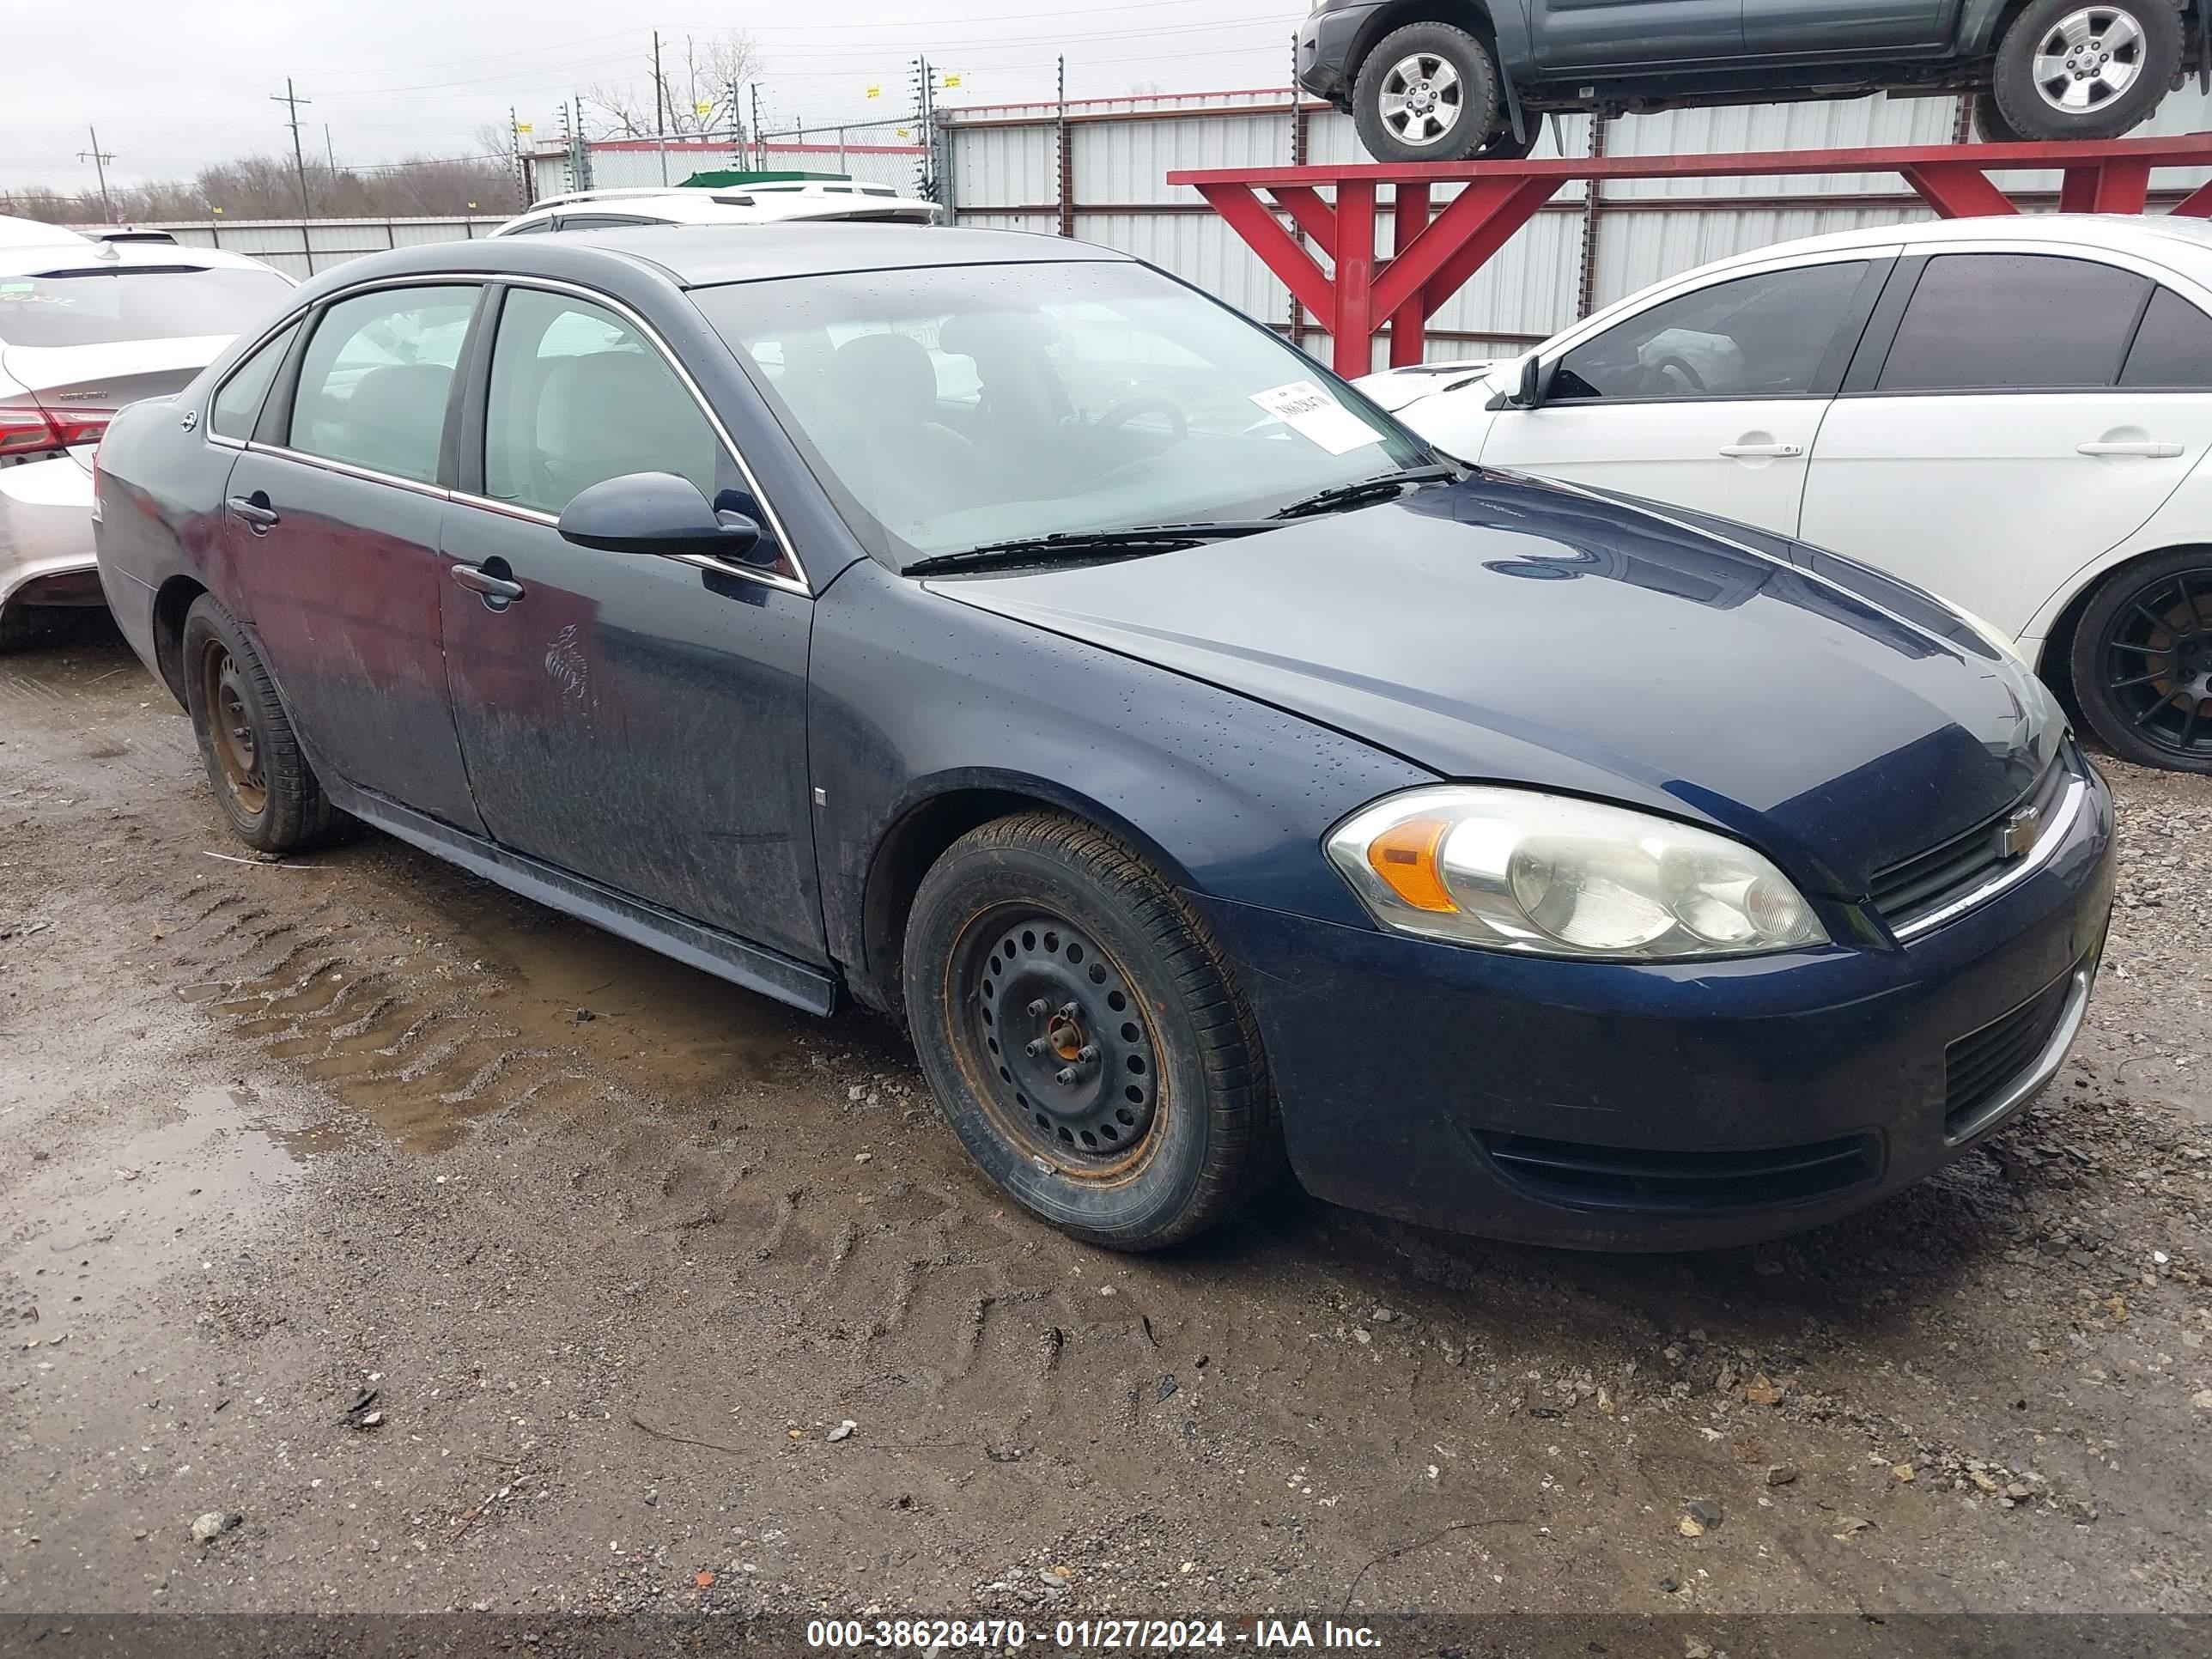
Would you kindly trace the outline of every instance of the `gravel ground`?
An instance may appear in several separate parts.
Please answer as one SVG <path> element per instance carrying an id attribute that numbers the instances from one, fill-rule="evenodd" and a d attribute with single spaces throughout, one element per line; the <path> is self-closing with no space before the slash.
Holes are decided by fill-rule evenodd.
<path id="1" fill-rule="evenodd" d="M 2082 1040 L 2054 1087 L 1984 1151 L 1855 1220 L 1756 1251 L 1591 1258 L 1435 1235 L 1286 1196 L 1201 1247 L 1143 1261 L 1092 1253 L 1006 1210 L 939 1126 L 896 1033 L 860 1015 L 817 1023 L 523 902 L 378 835 L 282 865 L 243 860 L 209 805 L 185 720 L 110 635 L 0 662 L 0 1612 L 768 1609 L 1107 1612 L 2203 1610 L 2212 1607 L 2212 782 L 2106 766 L 2121 800 L 2124 864 L 2115 930 Z"/>

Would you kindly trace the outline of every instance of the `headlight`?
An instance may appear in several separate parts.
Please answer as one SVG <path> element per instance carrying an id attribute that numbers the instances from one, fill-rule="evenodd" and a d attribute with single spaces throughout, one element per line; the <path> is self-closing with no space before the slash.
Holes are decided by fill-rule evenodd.
<path id="1" fill-rule="evenodd" d="M 1827 935 L 1808 902 L 1765 856 L 1733 839 L 1641 812 L 1562 796 L 1504 787 L 1447 786 L 1410 790 L 1361 810 L 1328 835 L 1325 849 L 1378 923 L 1389 929 L 1487 948 L 1551 956 L 1654 961 L 1753 954 L 1825 943 Z"/>

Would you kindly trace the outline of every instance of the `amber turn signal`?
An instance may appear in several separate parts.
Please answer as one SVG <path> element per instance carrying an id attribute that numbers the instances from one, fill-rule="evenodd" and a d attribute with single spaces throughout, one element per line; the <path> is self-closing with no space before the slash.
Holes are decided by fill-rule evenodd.
<path id="1" fill-rule="evenodd" d="M 1376 836 L 1367 848 L 1368 863 L 1378 876 L 1407 904 L 1420 910 L 1449 913 L 1458 909 L 1444 884 L 1438 860 L 1443 842 L 1453 825 L 1449 819 L 1419 817 L 1398 824 Z"/>

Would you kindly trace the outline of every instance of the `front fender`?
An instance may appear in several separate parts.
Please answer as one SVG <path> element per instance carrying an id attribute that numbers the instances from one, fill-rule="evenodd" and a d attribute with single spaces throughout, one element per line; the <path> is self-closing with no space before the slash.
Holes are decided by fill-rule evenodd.
<path id="1" fill-rule="evenodd" d="M 1121 654 L 972 607 L 865 561 L 842 577 L 818 602 L 810 663 L 809 748 L 818 818 L 816 842 L 826 935 L 832 955 L 857 982 L 870 979 L 869 882 L 897 830 L 934 801 L 963 795 L 1053 805 L 1122 835 L 1177 885 L 1208 896 L 1359 927 L 1372 926 L 1320 850 L 1322 832 L 1352 809 L 1392 790 L 1431 781 L 1431 774 L 1343 734 L 1238 695 Z"/>

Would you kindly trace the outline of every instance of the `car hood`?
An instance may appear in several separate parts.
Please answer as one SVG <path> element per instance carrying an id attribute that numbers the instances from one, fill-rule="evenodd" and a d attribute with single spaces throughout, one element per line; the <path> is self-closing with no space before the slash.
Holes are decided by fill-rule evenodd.
<path id="1" fill-rule="evenodd" d="M 1802 545 L 1516 475 L 1487 473 L 1378 507 L 1287 524 L 1283 530 L 1123 562 L 931 580 L 933 592 L 1224 687 L 1339 729 L 1449 778 L 1527 785 L 1623 801 L 1711 824 L 1759 845 L 1817 890 L 1856 897 L 1876 872 L 1993 816 L 2027 791 L 2057 753 L 2064 723 L 2039 684 L 1946 607 L 1895 580 Z"/>

